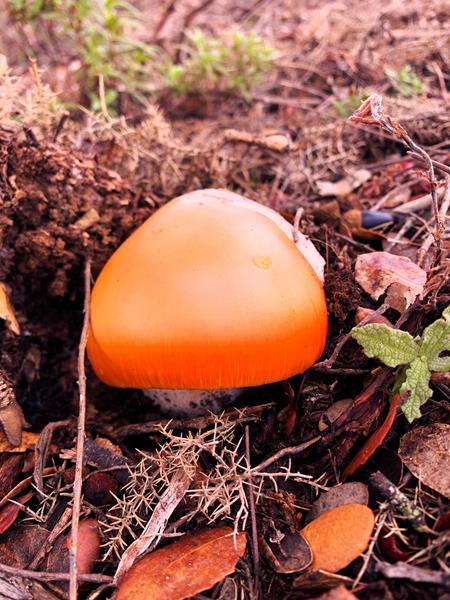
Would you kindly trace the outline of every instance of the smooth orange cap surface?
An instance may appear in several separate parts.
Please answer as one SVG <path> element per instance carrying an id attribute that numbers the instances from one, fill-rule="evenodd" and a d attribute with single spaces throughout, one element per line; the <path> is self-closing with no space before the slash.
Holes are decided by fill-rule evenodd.
<path id="1" fill-rule="evenodd" d="M 277 213 L 233 193 L 222 190 L 201 190 L 177 198 L 159 209 L 120 246 L 103 268 L 92 292 L 88 356 L 98 377 L 106 383 L 118 387 L 148 388 L 211 389 L 259 385 L 285 379 L 310 367 L 323 352 L 327 331 L 327 311 L 322 283 L 300 250 L 275 221 L 281 218 Z"/>

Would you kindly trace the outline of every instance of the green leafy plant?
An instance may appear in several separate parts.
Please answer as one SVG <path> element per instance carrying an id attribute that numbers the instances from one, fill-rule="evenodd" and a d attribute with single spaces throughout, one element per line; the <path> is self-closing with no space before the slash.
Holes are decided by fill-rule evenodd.
<path id="1" fill-rule="evenodd" d="M 339 99 L 332 99 L 331 101 L 337 115 L 342 118 L 346 119 L 352 115 L 369 96 L 367 93 L 362 90 L 355 88 L 357 89 L 349 89 L 347 95 Z"/>
<path id="2" fill-rule="evenodd" d="M 169 61 L 161 67 L 161 72 L 167 85 L 172 91 L 181 94 L 214 90 L 238 92 L 247 97 L 252 89 L 273 66 L 275 51 L 269 44 L 253 33 L 246 34 L 239 32 L 233 32 L 223 40 L 219 38 L 208 36 L 198 29 L 186 33 L 187 42 L 182 47 L 182 60 L 178 63 Z"/>
<path id="3" fill-rule="evenodd" d="M 90 99 L 91 108 L 95 110 L 100 107 L 99 88 L 99 76 L 103 77 L 105 89 L 104 100 L 109 109 L 116 102 L 118 89 L 138 99 L 142 91 L 148 84 L 148 64 L 155 56 L 154 48 L 129 36 L 142 26 L 141 13 L 129 3 L 123 0 L 10 0 L 10 11 L 17 20 L 33 24 L 37 31 L 40 23 L 52 22 L 58 34 L 58 43 L 69 48 L 80 60 L 81 66 L 79 73 L 82 88 Z"/>
<path id="4" fill-rule="evenodd" d="M 442 316 L 426 328 L 421 337 L 413 338 L 409 333 L 391 328 L 383 324 L 370 324 L 360 327 L 353 328 L 351 334 L 362 347 L 367 356 L 377 358 L 389 367 L 404 366 L 394 386 L 395 390 L 399 391 L 403 401 L 402 410 L 410 422 L 421 416 L 420 408 L 432 395 L 429 383 L 432 372 L 450 372 L 450 356 L 440 354 L 450 351 L 450 306 L 443 311 Z"/>
<path id="5" fill-rule="evenodd" d="M 395 71 L 397 70 L 386 68 L 385 72 L 390 81 L 393 88 L 400 94 L 405 97 L 411 97 L 421 95 L 423 92 L 423 83 L 417 74 L 409 64 L 404 65 L 400 71 Z"/>

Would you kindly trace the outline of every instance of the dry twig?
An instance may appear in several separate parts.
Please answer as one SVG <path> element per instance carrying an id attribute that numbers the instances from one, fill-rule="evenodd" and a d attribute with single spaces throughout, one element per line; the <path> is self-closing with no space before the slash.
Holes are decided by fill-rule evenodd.
<path id="1" fill-rule="evenodd" d="M 86 414 L 86 387 L 85 362 L 85 354 L 87 341 L 89 320 L 90 295 L 91 275 L 91 263 L 89 258 L 85 262 L 84 279 L 85 292 L 84 301 L 84 320 L 79 344 L 78 365 L 79 410 L 77 434 L 75 476 L 73 490 L 73 505 L 71 535 L 71 542 L 69 552 L 70 567 L 69 590 L 69 596 L 70 600 L 77 600 L 77 595 L 78 580 L 77 565 L 78 535 L 78 530 L 81 506 L 82 478 L 82 473 L 84 453 L 85 424 Z"/>
<path id="2" fill-rule="evenodd" d="M 246 425 L 245 430 L 245 450 L 248 473 L 248 492 L 251 521 L 252 543 L 252 552 L 254 567 L 254 592 L 258 597 L 259 583 L 259 569 L 260 571 L 259 562 L 259 555 L 258 536 L 256 515 L 255 502 L 251 470 L 250 447 L 249 425 Z"/>
<path id="3" fill-rule="evenodd" d="M 444 224 L 441 218 L 436 192 L 437 182 L 435 176 L 433 161 L 429 155 L 422 147 L 415 143 L 403 127 L 394 119 L 384 113 L 382 102 L 382 97 L 378 94 L 373 94 L 366 100 L 356 112 L 352 115 L 351 120 L 356 123 L 363 123 L 370 126 L 376 125 L 402 142 L 408 150 L 419 156 L 421 161 L 427 166 L 427 172 L 430 188 L 435 223 L 434 236 L 437 248 L 437 254 L 441 253 L 441 237 L 444 230 Z"/>

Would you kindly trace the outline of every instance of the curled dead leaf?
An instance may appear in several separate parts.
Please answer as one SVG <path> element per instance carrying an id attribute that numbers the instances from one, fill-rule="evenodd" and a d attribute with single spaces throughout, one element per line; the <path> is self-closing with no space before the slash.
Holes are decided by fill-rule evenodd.
<path id="1" fill-rule="evenodd" d="M 0 318 L 6 321 L 11 331 L 17 335 L 21 334 L 20 333 L 20 327 L 16 317 L 12 306 L 8 296 L 6 287 L 4 283 L 0 282 Z M 1 64 L 0 67 L 1 70 Z"/>
<path id="2" fill-rule="evenodd" d="M 401 459 L 411 472 L 424 484 L 450 499 L 450 424 L 434 423 L 425 427 L 416 427 L 401 438 L 399 453 Z"/>
<path id="3" fill-rule="evenodd" d="M 242 532 L 236 535 L 230 527 L 218 527 L 185 538 L 153 552 L 134 564 L 125 575 L 116 595 L 116 600 L 181 600 L 188 598 L 204 590 L 208 589 L 234 571 L 237 561 L 245 553 L 246 537 Z"/>
<path id="4" fill-rule="evenodd" d="M 266 540 L 260 539 L 260 545 L 262 552 L 274 570 L 279 573 L 288 574 L 301 572 L 309 567 L 313 559 L 312 552 L 306 539 L 297 532 L 287 532 L 282 535 L 281 539 L 269 544 Z"/>
<path id="5" fill-rule="evenodd" d="M 12 447 L 9 441 L 3 433 L 4 432 L 0 432 L 0 452 L 17 453 L 23 453 L 34 448 L 39 438 L 39 434 L 31 432 L 25 431 L 22 434 L 22 439 L 20 445 Z"/>
<path id="6" fill-rule="evenodd" d="M 388 252 L 373 252 L 358 255 L 355 267 L 355 278 L 359 284 L 373 299 L 377 300 L 386 292 L 386 304 L 400 312 L 402 312 L 415 301 L 416 297 L 422 293 L 427 279 L 426 272 L 406 257 L 392 254 Z"/>
<path id="7" fill-rule="evenodd" d="M 344 568 L 364 552 L 370 540 L 375 520 L 374 514 L 370 508 L 361 504 L 346 504 L 335 508 L 323 514 L 305 526 L 300 533 L 308 541 L 313 553 L 313 562 L 309 570 L 324 570 L 334 574 Z"/>

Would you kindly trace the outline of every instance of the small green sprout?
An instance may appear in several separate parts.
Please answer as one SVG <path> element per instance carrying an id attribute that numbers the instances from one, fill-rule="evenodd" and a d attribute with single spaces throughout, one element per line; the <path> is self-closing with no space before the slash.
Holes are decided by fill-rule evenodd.
<path id="1" fill-rule="evenodd" d="M 332 99 L 331 101 L 337 115 L 342 118 L 345 119 L 349 118 L 361 105 L 369 96 L 366 92 L 357 88 L 353 89 L 349 88 L 347 95 L 339 99 Z"/>
<path id="2" fill-rule="evenodd" d="M 208 36 L 198 29 L 186 33 L 187 42 L 182 46 L 182 59 L 179 64 L 169 61 L 161 67 L 161 72 L 167 86 L 175 93 L 182 94 L 193 92 L 203 93 L 207 91 L 216 90 L 227 92 L 238 92 L 245 97 L 249 95 L 252 89 L 273 66 L 275 51 L 269 44 L 253 33 L 233 32 L 223 39 Z"/>
<path id="3" fill-rule="evenodd" d="M 426 328 L 421 336 L 413 338 L 409 333 L 391 328 L 383 324 L 371 324 L 353 328 L 351 334 L 362 347 L 366 355 L 378 359 L 386 365 L 390 367 L 404 366 L 394 386 L 400 393 L 403 401 L 402 410 L 410 422 L 421 416 L 420 408 L 432 395 L 429 383 L 432 372 L 450 372 L 450 356 L 441 354 L 445 352 L 450 352 L 450 305 L 443 311 L 442 316 Z"/>
<path id="4" fill-rule="evenodd" d="M 142 14 L 131 4 L 123 0 L 9 0 L 10 12 L 18 22 L 30 24 L 39 36 L 46 36 L 46 29 L 42 24 L 51 23 L 57 30 L 60 43 L 69 49 L 69 53 L 77 56 L 82 66 L 77 74 L 81 82 L 81 88 L 90 101 L 91 110 L 98 110 L 101 104 L 98 92 L 99 88 L 99 75 L 103 78 L 105 89 L 104 101 L 113 114 L 119 90 L 138 100 L 142 99 L 143 93 L 148 88 L 148 65 L 154 61 L 155 51 L 153 47 L 137 39 L 136 31 L 144 27 Z M 46 43 L 54 43 L 53 39 L 49 38 Z"/>
<path id="5" fill-rule="evenodd" d="M 412 67 L 408 63 L 399 71 L 388 68 L 384 70 L 392 86 L 399 94 L 405 97 L 412 97 L 420 95 L 423 93 L 423 83 L 422 81 Z"/>

